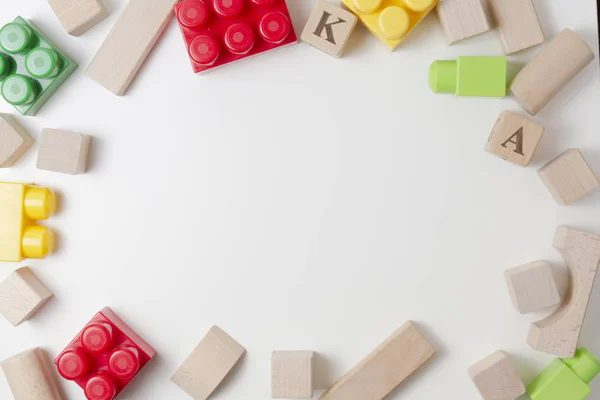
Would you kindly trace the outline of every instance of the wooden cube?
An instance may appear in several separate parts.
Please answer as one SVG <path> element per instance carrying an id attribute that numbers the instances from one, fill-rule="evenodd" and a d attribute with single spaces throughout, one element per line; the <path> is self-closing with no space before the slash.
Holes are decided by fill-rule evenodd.
<path id="1" fill-rule="evenodd" d="M 471 378 L 484 400 L 515 400 L 526 392 L 525 386 L 513 368 L 508 358 L 504 352 L 498 350 L 470 367 L 468 371 Z"/>
<path id="2" fill-rule="evenodd" d="M 85 172 L 87 168 L 87 161 L 91 137 L 87 135 L 67 131 L 51 129 L 43 129 L 37 161 L 37 168 L 40 169 L 69 174 L 76 174 Z"/>
<path id="3" fill-rule="evenodd" d="M 313 398 L 312 369 L 313 351 L 276 351 L 272 353 L 271 366 L 271 378 L 272 398 Z"/>
<path id="4" fill-rule="evenodd" d="M 532 120 L 510 111 L 504 111 L 500 115 L 488 139 L 485 150 L 503 159 L 523 167 L 527 166 L 530 162 L 537 147 L 540 142 L 545 130 L 543 126 Z"/>
<path id="5" fill-rule="evenodd" d="M 307 22 L 301 35 L 301 40 L 335 57 L 340 57 L 357 22 L 357 17 L 352 13 L 336 5 L 330 3 L 324 0 L 318 0 Z"/>
<path id="6" fill-rule="evenodd" d="M 34 142 L 30 135 L 23 129 L 11 115 L 7 114 L 0 114 L 0 167 L 11 167 L 14 163 Z"/>
<path id="7" fill-rule="evenodd" d="M 52 292 L 38 279 L 28 267 L 23 267 L 18 269 L 8 276 L 0 285 L 0 312 L 13 326 L 17 326 L 28 319 L 52 296 Z"/>
<path id="8" fill-rule="evenodd" d="M 538 18 L 534 5 L 532 0 L 488 0 L 489 7 L 496 24 L 499 30 L 506 54 L 514 53 L 541 43 L 545 40 Z"/>
<path id="9" fill-rule="evenodd" d="M 509 293 L 513 304 L 519 313 L 523 314 L 536 311 L 556 305 L 560 302 L 560 296 L 558 292 L 557 285 L 551 267 L 547 262 L 541 261 L 536 261 L 506 270 L 504 274 Z"/>
<path id="10" fill-rule="evenodd" d="M 561 205 L 569 205 L 576 201 L 593 190 L 600 186 L 600 182 L 595 174 L 586 162 L 581 153 L 578 149 L 569 149 L 548 163 L 538 171 L 540 177 L 557 202 Z"/>
<path id="11" fill-rule="evenodd" d="M 482 0 L 440 0 L 436 8 L 439 21 L 448 43 L 449 44 L 489 31 L 491 28 Z"/>
<path id="12" fill-rule="evenodd" d="M 70 35 L 79 36 L 106 18 L 108 14 L 101 0 L 47 0 L 64 28 Z"/>
<path id="13" fill-rule="evenodd" d="M 43 351 L 37 347 L 18 354 L 0 363 L 0 364 L 13 395 L 16 400 L 61 400 L 62 398 L 53 379 L 53 374 L 50 369 Z"/>

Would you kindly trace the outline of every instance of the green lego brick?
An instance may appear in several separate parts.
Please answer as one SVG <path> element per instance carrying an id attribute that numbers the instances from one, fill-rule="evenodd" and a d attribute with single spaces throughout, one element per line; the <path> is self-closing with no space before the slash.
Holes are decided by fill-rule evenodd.
<path id="1" fill-rule="evenodd" d="M 0 95 L 23 115 L 31 116 L 36 114 L 47 101 L 78 67 L 76 63 L 48 40 L 33 24 L 21 17 L 17 17 L 12 23 L 7 24 L 0 29 Z"/>
<path id="2" fill-rule="evenodd" d="M 534 400 L 584 400 L 591 392 L 589 386 L 581 379 L 560 359 L 555 359 L 536 379 L 527 386 L 527 394 Z"/>
<path id="3" fill-rule="evenodd" d="M 506 79 L 507 69 L 507 64 L 506 57 L 458 57 L 457 62 L 458 66 L 457 71 L 457 82 L 456 95 L 461 96 L 506 97 L 507 85 Z"/>

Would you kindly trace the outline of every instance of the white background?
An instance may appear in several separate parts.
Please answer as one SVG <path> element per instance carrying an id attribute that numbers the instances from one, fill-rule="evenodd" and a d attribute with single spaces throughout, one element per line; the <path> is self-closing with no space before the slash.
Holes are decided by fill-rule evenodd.
<path id="1" fill-rule="evenodd" d="M 547 314 L 521 316 L 511 306 L 502 270 L 537 259 L 546 259 L 559 269 L 565 266 L 550 242 L 559 223 L 600 233 L 600 189 L 570 207 L 558 207 L 535 171 L 567 148 L 579 147 L 592 167 L 600 173 L 600 92 L 597 59 L 536 118 L 547 130 L 529 168 L 516 167 L 483 151 L 484 142 L 502 110 L 523 112 L 514 100 L 434 95 L 427 87 L 427 70 L 431 61 L 465 55 L 503 55 L 501 41 L 496 30 L 448 47 L 435 16 L 430 14 L 393 54 L 359 25 L 340 61 L 304 44 L 281 49 L 199 76 L 193 75 L 176 22 L 172 22 L 124 97 L 116 97 L 82 74 L 124 6 L 126 1 L 105 0 L 111 17 L 77 39 L 66 34 L 45 0 L 0 0 L 2 24 L 19 15 L 29 18 L 82 65 L 36 116 L 17 118 L 36 139 L 44 127 L 67 129 L 94 135 L 89 172 L 75 177 L 35 169 L 37 144 L 11 168 L 0 171 L 0 179 L 44 184 L 60 193 L 60 211 L 46 223 L 59 235 L 59 251 L 46 259 L 25 261 L 56 295 L 33 319 L 16 328 L 0 318 L 0 360 L 33 346 L 43 347 L 53 359 L 97 311 L 107 304 L 157 349 L 158 355 L 123 393 L 121 399 L 175 400 L 189 397 L 168 379 L 211 326 L 216 323 L 248 349 L 245 358 L 213 399 L 270 399 L 270 353 L 277 349 L 309 349 L 318 352 L 315 381 L 321 393 L 407 320 L 414 320 L 439 351 L 434 360 L 397 390 L 389 399 L 479 399 L 465 369 L 497 348 L 508 352 L 526 384 L 554 358 L 530 349 L 525 343 L 530 322 Z M 538 12 L 547 38 L 570 26 L 597 51 L 595 2 L 577 0 L 577 7 L 560 0 L 537 1 Z M 596 287 L 580 342 L 600 356 L 600 291 Z M 315 1 L 291 0 L 288 4 L 298 36 Z M 73 383 L 61 381 L 66 398 L 82 399 L 82 391 Z M 514 63 L 527 61 L 539 51 L 539 46 L 509 59 Z M 0 263 L 0 280 L 19 265 Z M 0 378 L 0 399 L 11 398 L 6 381 Z M 600 381 L 596 379 L 590 399 L 600 399 Z M 15 112 L 2 101 L 0 112 Z"/>

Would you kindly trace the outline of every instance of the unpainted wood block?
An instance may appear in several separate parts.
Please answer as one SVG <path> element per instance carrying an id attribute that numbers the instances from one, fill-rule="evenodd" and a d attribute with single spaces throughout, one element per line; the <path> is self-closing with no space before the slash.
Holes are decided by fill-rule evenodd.
<path id="1" fill-rule="evenodd" d="M 75 174 L 84 173 L 87 168 L 87 162 L 91 138 L 90 136 L 73 132 L 46 128 L 42 130 L 42 134 L 38 153 L 37 164 L 38 169 L 70 174 Z"/>
<path id="2" fill-rule="evenodd" d="M 494 20 L 499 30 L 506 54 L 511 54 L 530 47 L 540 44 L 545 40 L 534 5 L 532 0 L 488 0 L 489 7 Z"/>
<path id="3" fill-rule="evenodd" d="M 43 351 L 39 348 L 34 348 L 16 355 L 9 359 L 3 361 L 0 365 L 4 373 L 15 400 L 60 400 L 62 399 L 47 363 Z"/>
<path id="4" fill-rule="evenodd" d="M 491 26 L 482 0 L 440 0 L 436 8 L 439 21 L 447 40 L 448 44 L 452 44 L 456 42 L 491 30 Z"/>
<path id="5" fill-rule="evenodd" d="M 560 297 L 555 279 L 550 264 L 544 261 L 536 261 L 506 270 L 504 274 L 509 293 L 513 304 L 519 313 L 523 314 L 536 311 L 556 305 L 560 302 Z"/>
<path id="6" fill-rule="evenodd" d="M 16 160 L 22 156 L 28 148 L 32 145 L 34 141 L 30 135 L 20 126 L 12 115 L 0 113 L 0 167 L 3 168 L 12 166 Z"/>
<path id="7" fill-rule="evenodd" d="M 514 400 L 518 398 L 526 392 L 525 386 L 512 366 L 508 357 L 504 352 L 498 350 L 485 358 L 474 364 L 468 369 L 468 373 L 484 400 Z"/>
<path id="8" fill-rule="evenodd" d="M 543 126 L 532 120 L 510 111 L 504 111 L 500 115 L 489 137 L 485 147 L 486 151 L 512 163 L 525 167 L 529 164 L 537 147 L 540 142 L 545 130 Z"/>
<path id="9" fill-rule="evenodd" d="M 543 108 L 578 74 L 595 58 L 594 53 L 584 40 L 571 30 L 565 29 L 548 43 L 544 49 L 516 75 L 509 88 L 517 101 L 528 113 L 535 115 Z"/>
<path id="10" fill-rule="evenodd" d="M 567 265 L 569 274 L 569 286 L 565 299 L 559 308 L 550 316 L 540 321 L 533 323 L 529 332 L 527 343 L 536 350 L 556 355 L 562 358 L 572 358 L 575 353 L 600 262 L 600 235 L 578 230 L 564 226 L 559 226 L 555 233 L 553 245 L 560 253 Z"/>
<path id="11" fill-rule="evenodd" d="M 195 400 L 206 400 L 228 374 L 244 353 L 245 349 L 238 343 L 218 327 L 213 326 L 170 379 Z"/>
<path id="12" fill-rule="evenodd" d="M 271 366 L 271 388 L 272 398 L 313 398 L 312 370 L 313 351 L 276 351 L 272 353 Z"/>
<path id="13" fill-rule="evenodd" d="M 319 397 L 319 400 L 381 400 L 423 365 L 427 361 L 437 352 L 416 327 L 409 321 L 401 327 L 331 387 Z"/>
<path id="14" fill-rule="evenodd" d="M 354 14 L 338 6 L 330 3 L 324 0 L 318 0 L 307 22 L 301 35 L 301 40 L 335 57 L 340 57 L 356 24 L 358 19 Z"/>
<path id="15" fill-rule="evenodd" d="M 122 14 L 107 37 L 87 69 L 86 75 L 116 95 L 123 95 L 143 63 L 165 29 L 173 14 L 173 6 L 179 0 L 130 0 Z"/>
<path id="16" fill-rule="evenodd" d="M 52 292 L 38 279 L 28 267 L 22 267 L 10 274 L 0 285 L 0 312 L 13 326 L 17 326 L 28 319 L 52 296 Z"/>
<path id="17" fill-rule="evenodd" d="M 595 174 L 589 166 L 578 149 L 569 149 L 538 170 L 538 174 L 557 202 L 561 205 L 569 205 L 600 186 L 600 182 Z"/>
<path id="18" fill-rule="evenodd" d="M 57 16 L 64 29 L 72 36 L 79 36 L 106 18 L 109 15 L 101 0 L 48 0 L 51 7 Z"/>

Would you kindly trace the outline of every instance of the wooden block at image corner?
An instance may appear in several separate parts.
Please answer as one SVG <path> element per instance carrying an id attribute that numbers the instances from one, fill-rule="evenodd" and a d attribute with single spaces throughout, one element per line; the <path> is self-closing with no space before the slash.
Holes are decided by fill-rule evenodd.
<path id="1" fill-rule="evenodd" d="M 106 18 L 108 14 L 101 0 L 47 0 L 65 30 L 72 36 L 79 36 Z"/>
<path id="2" fill-rule="evenodd" d="M 549 42 L 536 57 L 523 68 L 512 81 L 510 89 L 518 103 L 531 115 L 535 115 L 543 108 L 577 75 L 593 60 L 595 56 L 592 50 L 581 37 L 569 29 L 565 29 Z"/>
<path id="3" fill-rule="evenodd" d="M 513 304 L 517 311 L 522 314 L 536 311 L 556 305 L 560 302 L 560 297 L 555 279 L 550 264 L 541 260 L 532 262 L 506 270 L 504 274 L 508 290 Z"/>
<path id="4" fill-rule="evenodd" d="M 243 347 L 218 327 L 213 326 L 170 379 L 195 400 L 206 400 L 223 380 L 246 351 Z"/>
<path id="5" fill-rule="evenodd" d="M 18 158 L 19 158 L 30 148 L 34 141 L 30 135 L 18 124 L 14 117 L 9 114 L 4 114 L 0 113 L 0 168 L 11 167 Z"/>
<path id="6" fill-rule="evenodd" d="M 0 363 L 13 395 L 16 400 L 60 400 L 62 399 L 47 363 L 43 351 L 38 348 L 34 348 L 16 355 Z"/>
<path id="7" fill-rule="evenodd" d="M 46 128 L 42 130 L 36 167 L 39 169 L 69 174 L 75 174 L 84 173 L 87 168 L 87 162 L 91 138 L 90 136 L 73 132 Z"/>
<path id="8" fill-rule="evenodd" d="M 532 0 L 488 0 L 488 2 L 493 19 L 499 30 L 501 38 L 506 54 L 511 54 L 530 47 L 540 44 L 545 40 L 534 5 Z"/>
<path id="9" fill-rule="evenodd" d="M 390 393 L 437 353 L 432 346 L 410 320 L 401 327 L 351 370 L 320 396 L 318 400 L 381 400 Z"/>
<path id="10" fill-rule="evenodd" d="M 448 44 L 452 44 L 456 42 L 491 30 L 491 26 L 482 0 L 440 0 L 436 8 L 438 18 Z"/>
<path id="11" fill-rule="evenodd" d="M 532 120 L 510 111 L 504 111 L 499 116 L 486 143 L 485 150 L 501 158 L 517 165 L 525 167 L 529 164 L 537 147 L 540 142 L 545 130 L 543 126 Z"/>
<path id="12" fill-rule="evenodd" d="M 273 351 L 271 361 L 271 398 L 278 398 L 293 399 L 298 398 L 313 398 L 312 365 L 314 353 L 311 351 Z"/>
<path id="13" fill-rule="evenodd" d="M 560 155 L 538 170 L 538 174 L 554 198 L 560 205 L 567 206 L 573 203 L 600 186 L 600 182 L 594 172 L 589 166 L 578 149 L 568 149 Z"/>
<path id="14" fill-rule="evenodd" d="M 86 70 L 86 75 L 116 95 L 123 95 L 164 30 L 173 14 L 173 6 L 179 0 L 130 0 L 125 9 Z"/>
<path id="15" fill-rule="evenodd" d="M 0 285 L 0 312 L 13 326 L 17 326 L 28 319 L 52 296 L 52 292 L 38 279 L 28 267 L 22 267 L 10 274 Z"/>
<path id="16" fill-rule="evenodd" d="M 471 366 L 468 371 L 471 378 L 484 400 L 515 400 L 526 392 L 525 386 L 512 366 L 508 357 L 504 352 L 498 350 Z"/>

